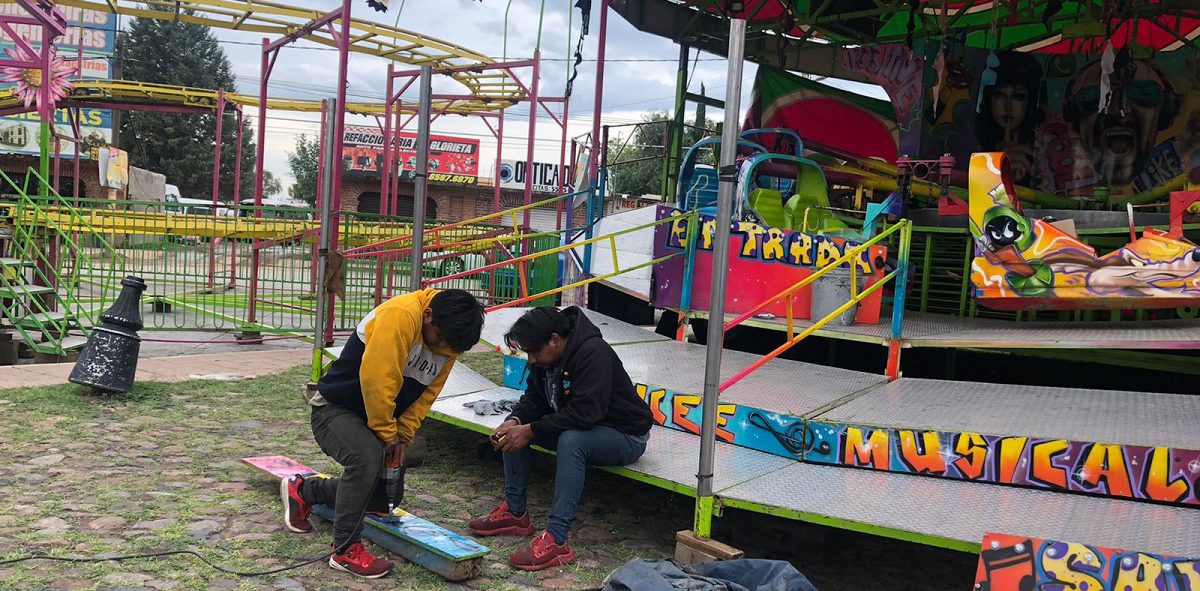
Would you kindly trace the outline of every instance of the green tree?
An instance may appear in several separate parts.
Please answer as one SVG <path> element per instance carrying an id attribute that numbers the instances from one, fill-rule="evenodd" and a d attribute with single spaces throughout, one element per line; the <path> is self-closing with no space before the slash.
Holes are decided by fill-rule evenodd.
<path id="1" fill-rule="evenodd" d="M 656 194 L 660 192 L 666 150 L 664 146 L 668 145 L 671 114 L 660 111 L 643 115 L 643 124 L 636 127 L 631 135 L 610 139 L 608 156 L 609 176 L 611 190 L 616 193 L 633 195 Z M 693 144 L 708 134 L 688 128 L 684 135 L 684 144 L 681 155 Z M 692 126 L 712 129 L 716 126 L 715 122 L 704 118 L 704 110 L 702 106 L 697 111 L 697 117 Z M 699 163 L 711 164 L 712 155 L 707 151 L 700 155 Z M 673 170 L 668 173 L 676 176 L 679 171 Z"/>
<path id="2" fill-rule="evenodd" d="M 319 159 L 319 144 L 316 138 L 309 139 L 307 135 L 300 135 L 296 141 L 296 149 L 287 153 L 288 163 L 294 182 L 288 189 L 288 193 L 291 198 L 304 201 L 310 204 L 315 204 L 316 200 L 317 180 L 317 171 Z"/>
<path id="3" fill-rule="evenodd" d="M 277 195 L 282 192 L 282 187 L 281 183 L 274 175 L 271 171 L 264 171 L 264 197 Z"/>
<path id="4" fill-rule="evenodd" d="M 135 18 L 120 36 L 118 55 L 125 79 L 138 81 L 235 92 L 236 86 L 230 63 L 208 27 L 176 21 Z M 210 195 L 215 145 L 215 114 L 175 114 L 148 112 L 128 112 L 123 114 L 120 124 L 120 142 L 130 155 L 131 163 L 165 175 L 168 183 L 177 185 L 185 198 Z M 222 132 L 220 197 L 226 201 L 232 201 L 236 152 L 236 119 L 232 110 L 227 110 Z M 255 152 L 252 129 L 248 120 L 243 122 L 241 199 L 253 197 Z M 168 10 L 151 5 L 151 9 Z"/>

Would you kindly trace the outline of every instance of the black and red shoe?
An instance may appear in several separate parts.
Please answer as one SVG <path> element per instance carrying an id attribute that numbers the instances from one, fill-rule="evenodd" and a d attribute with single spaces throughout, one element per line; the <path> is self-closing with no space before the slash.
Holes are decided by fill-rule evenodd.
<path id="1" fill-rule="evenodd" d="M 361 542 L 355 542 L 348 546 L 343 553 L 332 553 L 328 563 L 331 568 L 352 574 L 359 577 L 371 579 L 381 578 L 391 573 L 394 565 L 389 561 L 375 556 L 368 551 Z"/>
<path id="2" fill-rule="evenodd" d="M 472 533 L 478 536 L 488 536 L 507 535 L 524 536 L 531 535 L 534 531 L 530 521 L 529 512 L 519 517 L 515 516 L 509 509 L 506 500 L 490 512 L 487 516 L 471 520 L 468 525 Z"/>
<path id="3" fill-rule="evenodd" d="M 547 531 L 543 531 L 540 535 L 534 538 L 528 547 L 516 551 L 508 557 L 508 563 L 514 568 L 525 571 L 537 571 L 569 564 L 576 560 L 576 556 L 566 540 L 562 545 L 557 544 L 551 534 Z"/>
<path id="4" fill-rule="evenodd" d="M 282 480 L 281 479 L 280 492 L 283 503 L 283 514 L 285 526 L 292 532 L 305 533 L 312 531 L 313 527 L 309 520 L 311 513 L 311 506 L 303 500 L 300 494 L 300 488 L 305 480 L 302 476 L 296 475 Z"/>

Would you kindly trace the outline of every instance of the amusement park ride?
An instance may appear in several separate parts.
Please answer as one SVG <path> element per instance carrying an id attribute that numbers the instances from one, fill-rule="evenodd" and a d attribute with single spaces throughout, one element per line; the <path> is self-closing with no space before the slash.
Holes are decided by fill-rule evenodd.
<path id="1" fill-rule="evenodd" d="M 1160 196 L 1156 211 L 1069 209 L 1079 202 L 1014 183 L 1013 155 L 997 150 L 973 150 L 965 157 L 923 150 L 888 158 L 858 156 L 850 147 L 767 123 L 738 132 L 738 76 L 731 76 L 724 133 L 669 156 L 674 193 L 658 205 L 604 216 L 607 141 L 589 159 L 589 185 L 547 200 L 518 207 L 422 231 L 423 221 L 339 222 L 339 166 L 323 170 L 318 220 L 269 220 L 262 217 L 260 181 L 252 217 L 210 220 L 44 202 L 31 189 L 3 209 L 13 229 L 0 298 L 31 302 L 16 326 L 58 338 L 87 329 L 68 314 L 82 271 L 61 279 L 49 270 L 65 259 L 78 269 L 98 268 L 117 250 L 104 237 L 153 233 L 253 241 L 247 332 L 267 330 L 254 306 L 312 308 L 309 302 L 270 300 L 258 291 L 260 250 L 296 242 L 366 267 L 367 307 L 402 287 L 393 263 L 430 247 L 447 254 L 490 251 L 483 266 L 430 279 L 409 262 L 410 283 L 434 286 L 513 273 L 513 297 L 492 300 L 483 340 L 497 346 L 524 303 L 581 302 L 586 284 L 603 284 L 680 318 L 661 335 L 588 310 L 638 385 L 658 424 L 643 460 L 614 472 L 697 498 L 695 536 L 709 538 L 713 517 L 730 507 L 981 554 L 977 590 L 1056 588 L 1055 567 L 1096 589 L 1200 589 L 1200 396 L 905 377 L 901 354 L 912 349 L 992 351 L 1179 373 L 1175 384 L 1187 392 L 1200 343 L 1200 252 L 1192 216 L 1200 199 L 1200 175 L 1190 169 L 1114 200 L 1124 205 Z M 538 96 L 538 59 L 498 63 L 454 45 L 348 17 L 350 3 L 329 14 L 270 4 L 190 0 L 174 14 L 81 0 L 66 5 L 278 35 L 263 45 L 264 83 L 280 47 L 301 38 L 340 48 L 342 80 L 349 51 L 432 67 L 422 72 L 388 70 L 389 93 L 382 104 L 315 103 L 260 97 L 121 81 L 81 81 L 60 100 L 60 106 L 98 105 L 211 113 L 251 106 L 268 108 L 322 111 L 326 161 L 333 162 L 346 112 L 376 116 L 385 136 L 405 126 L 399 112 L 413 113 L 422 128 L 443 112 L 479 116 L 501 139 L 504 107 L 531 103 L 530 136 L 539 107 L 565 127 L 568 98 Z M 914 3 L 908 24 L 877 2 L 839 16 L 840 2 L 808 8 L 808 19 L 761 1 L 725 11 L 692 0 L 632 0 L 600 4 L 600 48 L 603 52 L 608 5 L 640 28 L 711 48 L 725 19 L 730 25 L 728 56 L 790 67 L 809 59 L 821 75 L 848 74 L 900 91 L 905 80 L 878 81 L 855 66 L 867 28 L 899 50 L 875 66 L 910 67 L 913 35 L 944 38 L 957 26 L 965 45 L 979 42 L 1002 19 L 1055 34 L 1007 38 L 1004 47 L 1031 51 L 1081 39 L 1083 29 L 1064 29 L 1074 4 L 1041 24 L 1042 11 L 980 2 Z M 506 355 L 503 388 L 460 366 L 430 416 L 488 433 L 501 418 L 474 415 L 462 401 L 519 396 L 524 360 Z M 810 336 L 883 346 L 887 354 L 881 371 L 850 370 L 780 357 Z M 321 304 L 302 330 L 316 329 L 314 373 L 336 353 L 333 328 L 356 309 L 339 309 L 316 265 L 303 284 Z M 424 110 L 400 100 L 406 89 L 432 72 L 459 80 L 468 93 L 425 97 Z M 740 326 L 761 328 L 768 354 L 722 350 L 725 334 Z M 558 204 L 567 210 L 563 232 L 530 233 L 528 210 Z M 1167 30 L 1185 42 L 1172 49 L 1196 52 L 1191 13 Z M 382 176 L 383 214 L 395 213 L 396 175 Z M 1166 104 L 1166 81 L 1155 90 L 1142 83 L 1132 100 Z M 594 133 L 598 139 L 604 57 L 600 56 Z M 0 96 L 2 112 L 23 110 L 16 97 Z M 21 0 L 20 5 L 50 14 L 50 3 Z M 46 156 L 36 190 L 50 186 Z M 83 248 L 80 234 L 93 236 L 101 248 Z M 804 42 L 817 33 L 842 45 Z M 535 70 L 527 84 L 514 73 L 522 67 Z M 63 354 L 67 346 L 49 337 L 51 353 Z M 60 248 L 33 249 L 40 237 Z M 744 40 L 746 20 L 758 23 Z"/>

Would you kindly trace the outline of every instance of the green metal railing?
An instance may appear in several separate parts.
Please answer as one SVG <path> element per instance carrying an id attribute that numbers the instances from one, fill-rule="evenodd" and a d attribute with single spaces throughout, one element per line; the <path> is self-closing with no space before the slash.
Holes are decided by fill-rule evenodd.
<path id="1" fill-rule="evenodd" d="M 87 335 L 89 329 L 97 323 L 104 304 L 115 299 L 118 283 L 124 268 L 124 262 L 109 242 L 79 216 L 79 211 L 54 191 L 47 180 L 30 168 L 21 184 L 5 173 L 0 174 L 14 194 L 15 208 L 8 208 L 12 215 L 11 247 L 6 256 L 17 261 L 15 265 L 5 266 L 0 274 L 0 284 L 5 294 L 2 312 L 28 346 L 40 353 L 58 356 L 66 354 L 73 329 Z M 82 220 L 64 228 L 57 212 Z M 74 345 L 82 345 L 81 338 Z"/>

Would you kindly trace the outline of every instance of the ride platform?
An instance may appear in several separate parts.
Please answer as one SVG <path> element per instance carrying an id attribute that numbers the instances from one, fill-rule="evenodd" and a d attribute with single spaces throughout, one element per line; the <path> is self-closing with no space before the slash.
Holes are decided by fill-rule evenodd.
<path id="1" fill-rule="evenodd" d="M 903 378 L 892 382 L 879 375 L 775 359 L 723 393 L 720 401 L 714 483 L 718 508 L 734 508 L 976 553 L 986 533 L 997 532 L 1178 556 L 1200 556 L 1200 502 L 1190 484 L 1200 478 L 1200 446 L 1194 425 L 1200 424 L 1200 396 L 986 384 Z M 655 412 L 657 421 L 645 456 L 632 466 L 605 470 L 694 497 L 699 451 L 698 430 L 704 347 L 667 340 L 651 332 L 589 311 Z M 478 415 L 463 403 L 519 397 L 520 391 L 494 385 L 465 367 L 456 367 L 456 383 L 467 384 L 442 394 L 429 416 L 486 434 L 502 422 L 503 415 Z M 1120 452 L 1129 469 L 1129 491 L 1123 491 L 1118 474 L 1106 471 L 1107 486 L 1091 489 L 1075 486 L 1096 481 L 1089 462 L 1101 451 Z M 966 465 L 971 455 L 957 445 L 976 439 L 987 444 L 987 473 L 972 481 L 946 467 Z M 522 309 L 491 313 L 485 326 L 485 339 L 493 344 Z M 725 350 L 721 375 L 728 377 L 758 356 Z M 1169 503 L 1141 493 L 1157 483 L 1183 495 Z M 923 475 L 887 464 L 914 458 L 925 461 Z M 1050 479 L 1061 473 L 1063 487 L 1038 484 L 1023 477 L 1028 471 Z M 922 438 L 927 454 L 910 456 L 907 435 Z M 1148 475 L 1152 463 L 1166 459 L 1167 477 Z M 845 444 L 857 432 L 867 444 L 856 447 Z M 890 444 L 893 448 L 876 456 L 871 447 Z M 1115 465 L 1116 455 L 1106 455 L 1105 471 Z M 1042 445 L 1055 447 L 1048 456 L 1037 451 Z"/>

